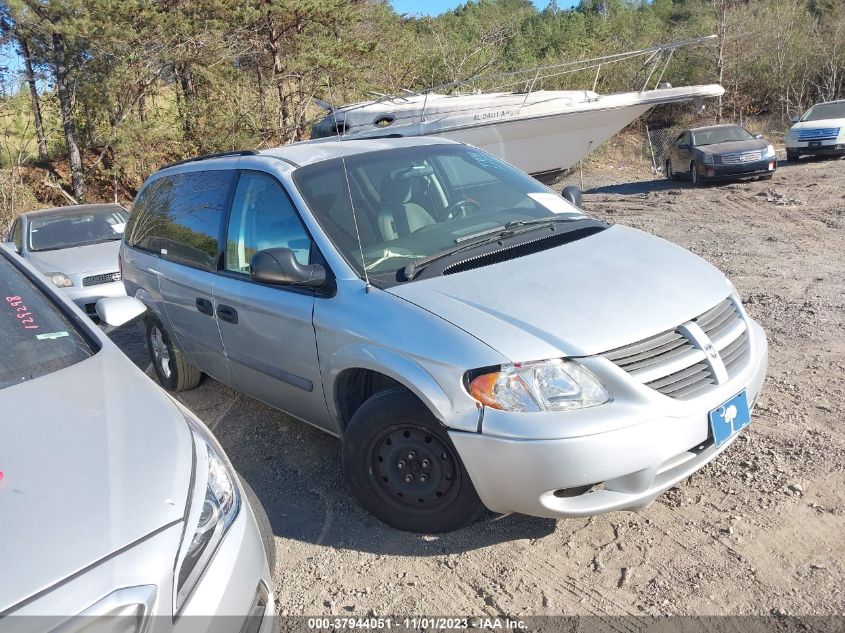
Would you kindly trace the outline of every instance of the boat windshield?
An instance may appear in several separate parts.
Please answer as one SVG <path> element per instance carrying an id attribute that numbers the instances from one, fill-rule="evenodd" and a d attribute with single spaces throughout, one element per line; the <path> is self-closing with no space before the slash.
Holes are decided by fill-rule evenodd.
<path id="1" fill-rule="evenodd" d="M 396 280 L 398 271 L 413 262 L 457 248 L 465 248 L 484 236 L 532 221 L 580 219 L 586 217 L 579 209 L 526 174 L 478 149 L 458 144 L 433 144 L 377 151 L 324 161 L 297 169 L 293 176 L 297 187 L 314 215 L 337 249 L 361 276 L 365 269 L 370 276 L 382 275 L 385 281 Z"/>
<path id="2" fill-rule="evenodd" d="M 813 121 L 817 121 L 829 119 L 840 119 L 845 118 L 845 101 L 835 102 L 817 104 L 810 108 L 801 119 L 802 122 Z"/>
<path id="3" fill-rule="evenodd" d="M 733 141 L 742 141 L 754 139 L 754 136 L 740 126 L 726 126 L 722 127 L 693 132 L 694 142 L 694 146 L 701 146 Z"/>

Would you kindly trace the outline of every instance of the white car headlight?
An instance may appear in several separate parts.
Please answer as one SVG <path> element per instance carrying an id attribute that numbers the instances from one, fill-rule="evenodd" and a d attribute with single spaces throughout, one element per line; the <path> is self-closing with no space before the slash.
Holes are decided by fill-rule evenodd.
<path id="1" fill-rule="evenodd" d="M 72 281 L 68 276 L 63 273 L 59 272 L 48 272 L 44 274 L 52 281 L 55 286 L 62 288 L 67 287 L 71 287 L 74 285 Z"/>
<path id="2" fill-rule="evenodd" d="M 543 361 L 504 365 L 499 370 L 475 376 L 471 381 L 469 388 L 470 394 L 486 406 L 507 411 L 532 412 L 572 410 L 600 405 L 610 400 L 610 395 L 595 375 L 577 362 L 564 359 L 552 359 Z"/>
<path id="3" fill-rule="evenodd" d="M 236 476 L 219 446 L 206 430 L 186 415 L 186 419 L 192 431 L 196 453 L 195 474 L 195 483 L 188 513 L 188 522 L 176 563 L 177 572 L 174 579 L 175 613 L 179 613 L 201 578 L 230 526 L 238 514 L 240 507 L 240 496 L 236 482 Z"/>
<path id="4" fill-rule="evenodd" d="M 775 149 L 773 145 L 769 144 L 766 149 L 765 153 L 764 158 L 771 158 L 775 157 Z"/>

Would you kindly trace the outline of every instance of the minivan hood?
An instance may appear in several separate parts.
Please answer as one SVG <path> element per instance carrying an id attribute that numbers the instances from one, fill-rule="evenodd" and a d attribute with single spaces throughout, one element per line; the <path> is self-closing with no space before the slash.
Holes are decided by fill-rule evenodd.
<path id="1" fill-rule="evenodd" d="M 121 242 L 116 240 L 88 245 L 54 250 L 29 252 L 29 261 L 43 272 L 59 272 L 70 275 L 105 270 L 118 270 L 118 254 Z"/>
<path id="2" fill-rule="evenodd" d="M 566 245 L 493 265 L 450 275 L 416 281 L 392 287 L 389 292 L 439 316 L 473 335 L 513 361 L 538 360 L 563 356 L 586 356 L 606 351 L 670 329 L 706 311 L 731 293 L 732 286 L 720 271 L 697 256 L 674 244 L 631 228 L 615 225 L 599 233 Z"/>
<path id="3" fill-rule="evenodd" d="M 4 473 L 0 487 L 0 612 L 76 573 L 157 530 L 183 518 L 192 471 L 192 436 L 183 416 L 167 396 L 114 347 L 106 346 L 91 358 L 61 370 L 0 391 L 0 470 Z"/>

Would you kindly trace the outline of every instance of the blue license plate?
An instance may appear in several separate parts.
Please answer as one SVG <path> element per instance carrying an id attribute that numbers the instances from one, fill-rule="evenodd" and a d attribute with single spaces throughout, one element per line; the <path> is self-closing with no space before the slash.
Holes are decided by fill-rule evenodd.
<path id="1" fill-rule="evenodd" d="M 744 390 L 708 414 L 715 445 L 719 447 L 735 434 L 750 423 L 750 416 L 745 389 Z"/>

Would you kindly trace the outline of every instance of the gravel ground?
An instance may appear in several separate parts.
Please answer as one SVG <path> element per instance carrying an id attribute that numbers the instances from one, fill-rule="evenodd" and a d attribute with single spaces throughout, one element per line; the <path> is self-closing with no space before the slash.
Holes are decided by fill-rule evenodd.
<path id="1" fill-rule="evenodd" d="M 511 615 L 748 614 L 800 615 L 845 613 L 845 343 L 845 161 L 819 160 L 781 167 L 772 180 L 692 189 L 687 184 L 648 180 L 595 187 L 584 196 L 587 210 L 604 219 L 644 229 L 690 249 L 722 269 L 736 285 L 752 316 L 764 326 L 770 341 L 770 373 L 749 428 L 721 457 L 639 513 L 618 512 L 587 519 L 556 521 L 519 516 L 489 516 L 456 533 L 436 537 L 407 534 L 387 528 L 356 505 L 340 472 L 340 442 L 210 379 L 179 397 L 215 431 L 237 468 L 261 497 L 275 531 L 278 554 L 274 575 L 280 615 Z M 116 334 L 117 341 L 142 366 L 148 363 L 139 331 Z"/>

